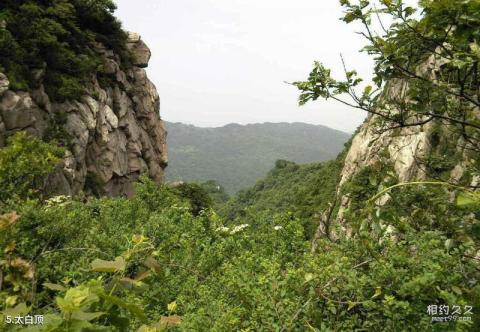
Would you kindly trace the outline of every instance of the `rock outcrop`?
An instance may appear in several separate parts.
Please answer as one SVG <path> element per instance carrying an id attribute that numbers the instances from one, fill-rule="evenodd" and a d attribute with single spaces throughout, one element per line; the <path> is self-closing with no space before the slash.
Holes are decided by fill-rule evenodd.
<path id="1" fill-rule="evenodd" d="M 480 174 L 478 174 L 478 168 L 473 165 L 477 162 L 472 157 L 472 149 L 467 148 L 468 144 L 464 138 L 439 120 L 433 120 L 422 125 L 394 129 L 384 131 L 380 130 L 382 121 L 378 115 L 369 115 L 355 135 L 347 152 L 336 193 L 336 202 L 322 214 L 315 238 L 326 235 L 334 240 L 342 236 L 350 237 L 351 230 L 346 219 L 346 211 L 351 207 L 351 199 L 348 192 L 343 191 L 343 185 L 361 173 L 365 168 L 379 164 L 387 164 L 392 166 L 393 172 L 399 183 L 429 180 L 439 180 L 431 177 L 425 161 L 440 148 L 443 152 L 447 151 L 456 158 L 445 172 L 449 183 L 477 187 L 480 183 Z M 389 97 L 395 96 L 401 89 L 405 88 L 401 82 L 391 81 L 383 93 Z M 443 136 L 443 140 L 449 143 L 447 148 L 444 143 L 434 142 L 437 135 Z M 389 198 L 387 194 L 376 203 L 381 205 L 386 203 Z M 480 114 L 480 110 L 476 109 L 476 114 Z M 442 158 L 449 158 L 443 155 Z M 464 176 L 469 172 L 469 176 Z M 333 231 L 334 227 L 338 231 Z"/>
<path id="2" fill-rule="evenodd" d="M 332 229 L 336 227 L 341 231 L 328 234 L 330 238 L 335 239 L 341 236 L 350 236 L 351 232 L 345 212 L 349 209 L 351 202 L 349 194 L 342 191 L 342 186 L 357 175 L 363 170 L 378 163 L 390 163 L 399 183 L 403 183 L 415 181 L 432 181 L 437 179 L 431 179 L 427 173 L 425 159 L 436 148 L 432 138 L 438 123 L 434 121 L 422 126 L 403 128 L 394 132 L 390 131 L 379 133 L 377 124 L 378 116 L 368 116 L 367 121 L 362 125 L 354 138 L 346 156 L 337 191 L 336 204 L 338 204 L 338 213 L 332 214 L 333 206 L 322 215 L 316 238 L 326 234 L 326 229 Z M 475 161 L 470 158 L 462 137 L 457 137 L 453 135 L 448 138 L 457 149 L 451 153 L 461 156 L 455 165 L 448 171 L 450 184 L 460 183 L 460 180 Z M 466 178 L 470 179 L 467 185 L 474 187 L 480 185 L 480 174 L 474 174 Z M 386 195 L 376 203 L 381 205 L 386 203 L 390 197 Z M 450 133 L 442 133 L 447 136 Z"/>
<path id="3" fill-rule="evenodd" d="M 52 194 L 63 194 L 70 195 L 83 191 L 89 194 L 116 196 L 124 195 L 129 196 L 133 193 L 133 184 L 141 174 L 146 174 L 159 183 L 163 180 L 163 171 L 167 164 L 166 131 L 159 114 L 159 96 L 154 85 L 148 78 L 144 69 L 148 64 L 150 57 L 150 51 L 138 34 L 130 33 L 127 46 L 132 54 L 133 65 L 126 69 L 121 66 L 120 57 L 99 43 L 95 47 L 104 67 L 104 71 L 108 77 L 108 84 L 100 84 L 101 80 L 100 75 L 94 75 L 91 81 L 86 87 L 86 93 L 78 100 L 59 103 L 51 101 L 42 84 L 42 70 L 37 73 L 38 89 L 31 91 L 14 91 L 10 89 L 8 78 L 0 72 L 0 147 L 5 145 L 6 138 L 18 131 L 26 131 L 38 137 L 43 138 L 51 136 L 53 131 L 60 131 L 65 137 L 66 154 L 62 166 L 49 178 L 47 191 Z"/>
<path id="4" fill-rule="evenodd" d="M 130 32 L 128 35 L 127 48 L 131 51 L 133 64 L 137 66 L 142 68 L 147 67 L 151 56 L 151 52 L 145 43 L 141 39 L 140 35 L 136 33 Z"/>
<path id="5" fill-rule="evenodd" d="M 408 127 L 396 132 L 388 131 L 378 134 L 376 122 L 379 118 L 376 116 L 370 116 L 367 120 L 360 128 L 358 132 L 353 138 L 352 143 L 345 159 L 337 194 L 340 207 L 339 211 L 336 217 L 336 222 L 342 225 L 345 223 L 344 212 L 349 206 L 350 202 L 348 195 L 341 195 L 341 186 L 351 179 L 363 169 L 379 162 L 384 162 L 384 152 L 388 153 L 389 159 L 400 182 L 408 182 L 414 180 L 424 180 L 426 175 L 420 163 L 430 147 L 429 137 L 433 127 L 433 123 L 417 127 Z"/>

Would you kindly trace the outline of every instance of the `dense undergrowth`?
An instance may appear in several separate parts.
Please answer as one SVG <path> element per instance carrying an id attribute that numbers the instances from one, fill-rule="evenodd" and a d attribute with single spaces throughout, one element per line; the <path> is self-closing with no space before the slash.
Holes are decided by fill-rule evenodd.
<path id="1" fill-rule="evenodd" d="M 45 201 L 31 192 L 20 194 L 1 204 L 0 235 L 2 281 L 0 295 L 3 323 L 8 315 L 44 315 L 44 326 L 30 326 L 30 331 L 149 331 L 172 330 L 195 331 L 280 331 L 383 330 L 390 331 L 447 330 L 470 331 L 478 324 L 478 317 L 472 316 L 472 320 L 433 324 L 426 308 L 431 305 L 480 306 L 479 265 L 475 257 L 480 235 L 478 231 L 478 202 L 463 199 L 461 206 L 448 199 L 450 192 L 422 187 L 394 189 L 391 194 L 394 199 L 367 218 L 372 212 L 368 205 L 360 206 L 357 212 L 356 237 L 335 242 L 321 240 L 316 254 L 310 253 L 310 241 L 305 240 L 305 227 L 297 211 L 263 209 L 263 205 L 250 207 L 247 214 L 227 221 L 210 209 L 211 202 L 199 186 L 179 189 L 156 185 L 145 177 L 137 184 L 137 195 L 134 199 L 82 198 L 55 197 Z M 12 150 L 19 151 L 19 158 L 28 160 L 31 153 L 38 157 L 36 150 L 19 149 L 19 145 L 29 142 L 20 134 L 0 156 L 8 156 Z M 5 331 L 23 330 L 26 326 L 2 325 Z M 18 165 L 1 159 L 3 165 L 17 166 L 17 175 L 22 172 Z M 51 166 L 57 160 L 45 157 L 44 163 Z M 34 163 L 25 163 L 23 170 L 28 173 Z M 41 150 L 46 148 L 38 142 L 32 142 Z M 417 206 L 413 214 L 405 208 Z M 287 168 L 295 165 L 280 161 Z"/>
<path id="2" fill-rule="evenodd" d="M 225 204 L 220 206 L 218 210 L 220 215 L 224 216 L 227 220 L 238 222 L 250 215 L 261 212 L 274 214 L 282 212 L 291 212 L 302 221 L 306 239 L 311 239 L 318 225 L 317 221 L 319 213 L 328 207 L 328 203 L 333 201 L 343 161 L 342 154 L 336 160 L 323 163 L 316 163 L 304 165 L 299 165 L 289 161 L 281 160 L 276 161 L 275 168 L 271 170 L 265 178 L 259 181 L 252 188 L 240 191 L 237 195 Z"/>

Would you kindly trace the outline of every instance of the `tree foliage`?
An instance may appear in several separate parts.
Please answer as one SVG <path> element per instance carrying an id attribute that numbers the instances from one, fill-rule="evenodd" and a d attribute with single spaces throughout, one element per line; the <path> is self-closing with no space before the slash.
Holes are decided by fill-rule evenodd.
<path id="1" fill-rule="evenodd" d="M 34 88 L 43 83 L 50 97 L 56 100 L 74 99 L 79 98 L 84 91 L 86 83 L 90 81 L 93 75 L 102 69 L 94 48 L 94 42 L 100 42 L 114 50 L 117 54 L 121 55 L 124 62 L 128 62 L 129 57 L 125 48 L 126 34 L 122 31 L 120 23 L 112 14 L 115 6 L 111 0 L 91 0 L 87 1 L 71 0 L 51 0 L 43 1 L 21 0 L 5 0 L 0 3 L 0 21 L 4 22 L 4 26 L 0 27 L 0 70 L 5 72 L 11 83 L 12 88 L 18 90 L 26 90 Z M 43 82 L 38 79 L 38 74 L 44 71 Z"/>
<path id="2" fill-rule="evenodd" d="M 259 181 L 251 188 L 241 191 L 229 201 L 218 209 L 219 213 L 228 220 L 243 220 L 253 215 L 264 214 L 274 215 L 280 213 L 291 212 L 302 221 L 306 239 L 311 239 L 318 224 L 318 214 L 325 209 L 334 198 L 343 162 L 342 154 L 336 161 L 312 164 L 300 165 L 284 160 L 277 160 L 275 168 L 271 170 L 265 178 Z"/>
<path id="3" fill-rule="evenodd" d="M 63 156 L 63 151 L 62 149 L 43 142 L 31 136 L 24 132 L 19 132 L 8 139 L 7 147 L 0 149 L 0 204 L 4 203 L 8 200 L 17 199 L 24 200 L 30 198 L 41 197 L 45 184 L 46 176 L 52 172 Z"/>
<path id="4" fill-rule="evenodd" d="M 434 120 L 439 120 L 449 125 L 453 125 L 467 140 L 467 147 L 479 150 L 479 134 L 480 125 L 477 115 L 480 104 L 478 92 L 480 87 L 478 72 L 480 56 L 479 49 L 480 5 L 477 0 L 433 0 L 420 1 L 420 8 L 409 7 L 402 1 L 382 1 L 378 4 L 374 1 L 361 0 L 357 1 L 341 0 L 345 13 L 343 20 L 347 23 L 358 22 L 364 27 L 360 33 L 369 42 L 363 50 L 375 58 L 374 86 L 368 85 L 361 90 L 363 79 L 359 77 L 355 70 L 349 70 L 344 63 L 345 79 L 340 80 L 331 77 L 331 71 L 319 62 L 315 62 L 314 68 L 306 81 L 292 83 L 301 91 L 300 104 L 320 98 L 333 99 L 350 106 L 378 115 L 381 122 L 381 130 L 423 125 Z M 388 27 L 385 22 L 392 22 Z"/>

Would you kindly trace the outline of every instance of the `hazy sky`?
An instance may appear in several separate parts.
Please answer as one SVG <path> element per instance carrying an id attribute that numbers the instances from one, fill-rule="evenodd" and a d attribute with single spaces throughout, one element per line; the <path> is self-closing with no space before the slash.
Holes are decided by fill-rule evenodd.
<path id="1" fill-rule="evenodd" d="M 161 98 L 161 117 L 168 121 L 189 123 L 199 126 L 219 126 L 234 122 L 242 124 L 264 122 L 304 122 L 324 125 L 351 132 L 361 123 L 366 114 L 332 102 L 321 101 L 302 107 L 297 106 L 298 91 L 294 87 L 283 83 L 306 79 L 314 60 L 319 60 L 329 66 L 338 74 L 342 73 L 339 55 L 343 54 L 348 65 L 357 69 L 361 75 L 369 77 L 373 64 L 366 55 L 357 51 L 366 43 L 355 32 L 359 26 L 350 26 L 339 20 L 342 10 L 337 0 L 117 0 L 118 9 L 117 14 L 127 30 L 139 32 L 154 53 L 147 70 L 150 78 L 156 85 Z"/>

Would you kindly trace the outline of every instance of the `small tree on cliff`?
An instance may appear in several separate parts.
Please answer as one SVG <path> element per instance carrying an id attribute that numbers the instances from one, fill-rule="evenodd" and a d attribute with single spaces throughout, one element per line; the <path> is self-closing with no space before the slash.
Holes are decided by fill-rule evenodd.
<path id="1" fill-rule="evenodd" d="M 382 195 L 394 187 L 395 201 L 402 201 L 406 204 L 391 209 L 390 220 L 381 211 L 385 206 L 370 204 L 355 206 L 355 214 L 348 223 L 361 222 L 374 218 L 373 207 L 379 208 L 376 213 L 382 223 L 396 224 L 394 220 L 407 205 L 410 212 L 412 206 L 405 197 L 414 201 L 421 198 L 427 201 L 440 212 L 449 203 L 456 212 L 452 191 L 467 192 L 468 194 L 458 194 L 459 205 L 473 205 L 478 203 L 478 184 L 472 179 L 480 173 L 480 9 L 480 2 L 476 0 L 419 0 L 419 9 L 409 6 L 402 0 L 339 0 L 346 12 L 342 20 L 347 23 L 359 22 L 364 30 L 358 33 L 369 42 L 362 50 L 375 58 L 374 85 L 363 87 L 362 81 L 355 70 L 348 70 L 343 59 L 345 79 L 336 79 L 331 76 L 331 71 L 317 61 L 307 80 L 293 83 L 301 92 L 299 99 L 301 105 L 319 98 L 332 99 L 351 107 L 365 111 L 374 116 L 374 126 L 370 126 L 379 133 L 398 128 L 419 127 L 433 122 L 429 130 L 431 149 L 417 162 L 436 186 L 441 185 L 444 189 L 425 188 L 416 183 L 412 189 L 399 187 L 410 184 L 401 183 L 381 192 L 382 188 L 376 184 L 372 187 L 371 197 L 378 189 Z M 329 231 L 331 221 L 337 202 L 323 214 L 322 223 L 325 229 L 319 228 L 316 238 Z M 436 215 L 443 225 L 454 224 L 460 230 L 459 221 L 452 217 L 453 213 L 447 213 L 445 217 L 429 211 L 428 216 Z M 451 172 L 459 163 L 465 170 L 461 179 L 452 179 Z M 475 232 L 471 229 L 464 228 L 462 236 L 469 237 Z M 367 186 L 362 185 L 358 188 L 363 191 Z M 352 196 L 351 188 L 346 192 Z M 368 184 L 371 179 L 363 178 Z M 476 220 L 472 225 L 479 225 Z"/>
<path id="2" fill-rule="evenodd" d="M 301 105 L 318 98 L 333 99 L 346 105 L 378 115 L 380 131 L 391 129 L 424 125 L 434 120 L 438 120 L 457 129 L 467 142 L 468 148 L 479 150 L 480 124 L 478 113 L 480 106 L 480 2 L 476 0 L 421 0 L 419 9 L 406 5 L 402 0 L 359 1 L 340 0 L 341 5 L 345 8 L 345 15 L 342 19 L 347 23 L 360 22 L 364 29 L 360 33 L 369 43 L 363 50 L 375 58 L 374 86 L 366 86 L 363 91 L 359 88 L 363 80 L 359 78 L 356 71 L 347 69 L 344 62 L 345 78 L 340 80 L 332 78 L 331 71 L 319 62 L 315 62 L 314 67 L 307 80 L 293 83 L 301 92 L 299 100 Z M 391 22 L 390 26 L 386 26 L 384 22 Z"/>

